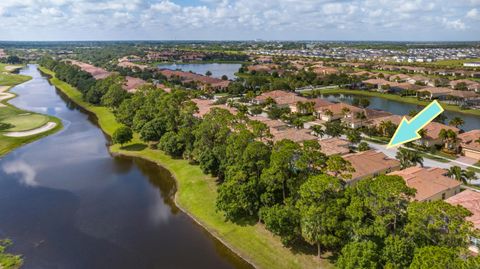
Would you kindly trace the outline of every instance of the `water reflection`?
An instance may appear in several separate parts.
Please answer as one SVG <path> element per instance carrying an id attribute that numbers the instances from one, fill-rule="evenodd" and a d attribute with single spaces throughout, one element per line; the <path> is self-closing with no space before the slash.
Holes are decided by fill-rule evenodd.
<path id="1" fill-rule="evenodd" d="M 30 187 L 39 185 L 37 181 L 35 181 L 36 173 L 33 167 L 25 162 L 21 160 L 16 160 L 14 161 L 7 162 L 2 165 L 2 168 L 4 172 L 4 173 L 17 176 L 20 183 Z"/>

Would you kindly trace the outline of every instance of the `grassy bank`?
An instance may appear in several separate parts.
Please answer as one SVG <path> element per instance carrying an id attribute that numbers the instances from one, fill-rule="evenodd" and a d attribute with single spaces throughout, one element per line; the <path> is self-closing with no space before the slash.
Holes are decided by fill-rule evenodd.
<path id="1" fill-rule="evenodd" d="M 0 157 L 19 147 L 56 132 L 62 128 L 62 124 L 60 120 L 54 117 L 37 113 L 26 111 L 15 107 L 7 103 L 8 100 L 17 96 L 11 93 L 6 93 L 14 86 L 23 83 L 31 79 L 31 77 L 27 76 L 5 73 L 0 75 L 0 88 L 7 86 L 6 90 L 0 89 L 1 94 L 12 94 L 6 98 L 8 99 L 3 99 L 0 103 L 0 122 L 10 124 L 14 127 L 4 130 L 0 130 Z M 48 122 L 54 122 L 58 125 L 54 129 L 40 134 L 23 137 L 11 137 L 2 135 L 7 132 L 22 131 L 29 131 L 40 127 Z"/>
<path id="2" fill-rule="evenodd" d="M 136 133 L 133 140 L 129 145 L 122 148 L 116 144 L 109 149 L 113 153 L 139 157 L 155 162 L 169 170 L 176 179 L 178 188 L 176 195 L 176 201 L 177 205 L 226 245 L 242 257 L 259 268 L 333 268 L 329 261 L 316 259 L 314 255 L 310 255 L 294 253 L 283 247 L 279 239 L 273 236 L 260 225 L 239 225 L 229 222 L 225 222 L 221 214 L 215 210 L 216 190 L 217 186 L 214 178 L 204 174 L 198 166 L 190 165 L 187 160 L 173 159 L 161 151 L 149 149 L 139 138 Z M 71 86 L 55 78 L 54 73 L 41 67 L 41 71 L 52 76 L 50 81 L 73 101 L 85 109 L 96 115 L 100 126 L 106 134 L 111 135 L 120 125 L 115 119 L 111 111 L 104 107 L 94 106 L 83 101 L 80 92 Z"/>
<path id="3" fill-rule="evenodd" d="M 325 94 L 349 94 L 356 95 L 377 97 L 400 102 L 418 105 L 425 106 L 431 102 L 419 100 L 415 97 L 403 97 L 398 95 L 376 92 L 345 89 L 325 89 L 320 91 L 320 93 Z M 460 109 L 458 106 L 446 104 L 441 102 L 442 103 L 442 107 L 446 110 L 455 112 L 480 116 L 480 110 L 464 109 Z"/>

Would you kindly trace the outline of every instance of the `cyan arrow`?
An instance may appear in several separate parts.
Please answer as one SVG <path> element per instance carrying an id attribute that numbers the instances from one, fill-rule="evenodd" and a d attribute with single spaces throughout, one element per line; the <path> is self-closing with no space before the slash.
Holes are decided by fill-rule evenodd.
<path id="1" fill-rule="evenodd" d="M 408 120 L 404 117 L 401 122 L 395 133 L 386 148 L 394 147 L 420 138 L 422 137 L 417 133 L 445 110 L 441 106 L 436 99 L 416 115 L 410 120 Z"/>

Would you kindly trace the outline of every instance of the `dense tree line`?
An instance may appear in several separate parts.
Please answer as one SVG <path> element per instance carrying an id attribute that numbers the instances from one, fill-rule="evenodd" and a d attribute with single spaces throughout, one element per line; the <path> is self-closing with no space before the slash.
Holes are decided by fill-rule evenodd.
<path id="1" fill-rule="evenodd" d="M 139 134 L 142 140 L 176 158 L 184 158 L 200 166 L 204 173 L 216 176 L 218 180 L 217 208 L 224 216 L 226 220 L 249 225 L 260 222 L 270 231 L 281 238 L 282 243 L 295 251 L 311 251 L 314 245 L 319 256 L 332 252 L 337 267 L 345 268 L 479 268 L 480 259 L 468 256 L 469 236 L 475 235 L 472 224 L 464 219 L 472 213 L 461 207 L 453 206 L 443 201 L 431 202 L 412 202 L 416 190 L 407 187 L 404 180 L 398 176 L 379 176 L 375 178 L 361 180 L 353 186 L 345 183 L 354 171 L 350 163 L 338 155 L 326 157 L 317 141 L 307 141 L 301 144 L 288 140 L 273 142 L 269 129 L 264 123 L 250 120 L 242 111 L 235 115 L 224 109 L 214 108 L 201 119 L 195 116 L 199 108 L 191 101 L 192 91 L 175 89 L 169 94 L 153 87 L 145 86 L 132 95 L 123 96 L 110 103 L 102 101 L 106 94 L 99 101 L 112 108 L 118 121 L 125 125 L 115 136 L 119 143 L 127 142 L 131 137 L 130 129 Z M 81 77 L 81 71 L 75 68 L 61 78 L 75 80 L 74 70 Z M 103 92 L 102 84 L 94 84 L 90 90 Z M 332 125 L 330 132 L 335 133 L 340 126 Z M 62 71 L 64 67 L 57 64 L 52 68 Z M 115 81 L 105 82 L 115 86 Z"/>
<path id="2" fill-rule="evenodd" d="M 122 89 L 122 85 L 124 82 L 124 77 L 117 75 L 113 75 L 101 80 L 96 80 L 88 73 L 81 70 L 78 66 L 72 65 L 66 62 L 57 61 L 49 57 L 43 57 L 39 60 L 39 64 L 55 72 L 57 78 L 70 84 L 77 88 L 82 94 L 84 99 L 89 102 L 96 105 L 100 105 L 100 104 L 112 107 L 116 107 L 129 95 L 126 91 Z"/>

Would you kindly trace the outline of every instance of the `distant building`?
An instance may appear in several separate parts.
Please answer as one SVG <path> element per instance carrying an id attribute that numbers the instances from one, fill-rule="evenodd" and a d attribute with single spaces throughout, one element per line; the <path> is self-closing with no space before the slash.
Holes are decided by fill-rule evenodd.
<path id="1" fill-rule="evenodd" d="M 480 62 L 466 62 L 468 63 L 464 63 L 463 66 L 466 67 L 480 67 Z"/>

